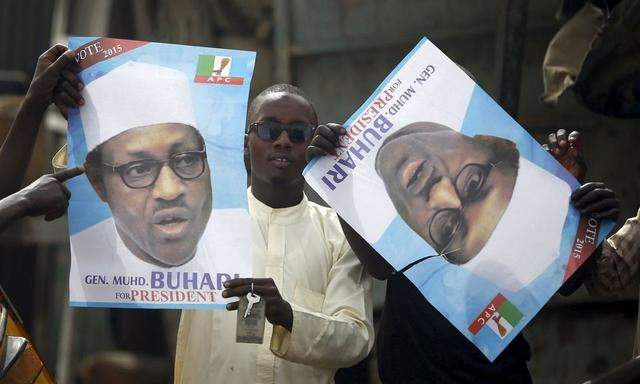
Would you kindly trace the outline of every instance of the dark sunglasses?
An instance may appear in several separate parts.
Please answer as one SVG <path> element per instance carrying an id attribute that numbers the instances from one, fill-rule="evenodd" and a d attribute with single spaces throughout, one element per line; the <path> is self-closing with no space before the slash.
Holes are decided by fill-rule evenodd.
<path id="1" fill-rule="evenodd" d="M 289 138 L 292 142 L 301 143 L 310 139 L 313 134 L 315 127 L 306 124 L 301 122 L 296 122 L 289 124 L 285 124 L 275 121 L 261 121 L 250 124 L 248 133 L 255 129 L 257 135 L 261 140 L 270 141 L 276 141 L 283 131 L 286 131 Z"/>

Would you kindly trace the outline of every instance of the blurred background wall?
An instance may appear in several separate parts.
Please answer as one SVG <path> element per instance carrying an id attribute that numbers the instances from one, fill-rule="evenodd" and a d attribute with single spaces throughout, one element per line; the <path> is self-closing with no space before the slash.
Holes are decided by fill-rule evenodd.
<path id="1" fill-rule="evenodd" d="M 496 99 L 500 99 L 505 57 L 517 65 L 519 76 L 509 78 L 506 84 L 517 93 L 509 99 L 520 123 L 542 143 L 547 133 L 561 128 L 582 131 L 589 169 L 588 180 L 603 180 L 617 191 L 622 203 L 621 222 L 640 206 L 640 158 L 636 152 L 640 137 L 637 121 L 606 118 L 587 111 L 570 93 L 562 97 L 557 108 L 549 110 L 537 101 L 542 89 L 542 63 L 546 48 L 560 24 L 555 16 L 560 0 L 515 1 L 499 0 L 305 0 L 93 0 L 0 0 L 0 138 L 5 134 L 28 85 L 39 54 L 54 42 L 65 42 L 69 35 L 115 37 L 258 51 L 252 94 L 276 82 L 292 82 L 307 92 L 316 105 L 321 122 L 344 122 L 423 35 L 429 37 L 439 48 L 474 75 L 478 83 Z M 46 224 L 40 220 L 25 220 L 0 237 L 0 283 L 13 299 L 48 366 L 62 383 L 96 382 L 111 367 L 117 366 L 129 373 L 129 383 L 169 382 L 171 376 L 178 311 L 73 309 L 66 307 L 69 253 L 65 219 Z M 530 366 L 535 383 L 577 383 L 617 366 L 631 357 L 637 309 L 637 288 L 612 301 L 596 302 L 582 288 L 569 298 L 554 298 L 524 331 L 534 350 Z M 50 158 L 64 140 L 66 122 L 52 109 L 43 126 L 25 185 L 43 173 L 51 172 Z M 525 4 L 526 28 L 522 30 L 523 51 L 505 52 L 505 6 L 509 3 Z M 337 382 L 376 382 L 375 358 L 338 374 Z M 375 301 L 379 311 L 384 298 L 384 284 L 377 284 Z"/>

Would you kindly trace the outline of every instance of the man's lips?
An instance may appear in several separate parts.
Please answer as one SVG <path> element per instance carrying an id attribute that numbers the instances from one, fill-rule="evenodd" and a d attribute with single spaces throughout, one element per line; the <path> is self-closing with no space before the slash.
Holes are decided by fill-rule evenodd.
<path id="1" fill-rule="evenodd" d="M 285 167 L 293 163 L 289 154 L 273 154 L 268 157 L 269 161 L 273 163 L 278 167 Z"/>
<path id="2" fill-rule="evenodd" d="M 191 211 L 185 208 L 166 208 L 155 212 L 152 218 L 153 226 L 163 234 L 166 238 L 179 238 L 184 235 L 188 227 L 188 225 L 191 219 Z"/>

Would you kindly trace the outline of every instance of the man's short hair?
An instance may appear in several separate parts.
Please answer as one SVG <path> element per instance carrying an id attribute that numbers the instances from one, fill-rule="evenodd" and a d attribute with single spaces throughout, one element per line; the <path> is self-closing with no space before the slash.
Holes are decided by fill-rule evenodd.
<path id="1" fill-rule="evenodd" d="M 93 185 L 102 181 L 102 176 L 103 164 L 102 155 L 101 151 L 104 143 L 102 143 L 89 152 L 86 157 L 85 164 L 85 172 L 87 177 Z M 190 128 L 195 135 L 199 146 L 204 150 L 206 150 L 205 145 L 205 141 L 201 133 L 195 128 L 189 125 L 185 125 Z"/>
<path id="2" fill-rule="evenodd" d="M 303 98 L 310 106 L 312 110 L 313 114 L 314 123 L 317 124 L 318 122 L 318 118 L 317 113 L 315 107 L 308 96 L 299 88 L 293 85 L 289 84 L 282 83 L 273 85 L 265 89 L 252 99 L 248 109 L 248 116 L 247 121 L 250 122 L 250 117 L 254 115 L 257 101 L 259 99 L 270 94 L 279 93 L 287 93 L 299 96 Z"/>

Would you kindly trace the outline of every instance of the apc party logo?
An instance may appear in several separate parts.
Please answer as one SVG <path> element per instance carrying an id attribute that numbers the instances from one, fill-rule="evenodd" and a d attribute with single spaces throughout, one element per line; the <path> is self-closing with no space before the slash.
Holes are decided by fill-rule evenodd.
<path id="1" fill-rule="evenodd" d="M 232 62 L 232 58 L 227 56 L 199 55 L 195 78 L 194 82 L 199 83 L 203 83 L 225 85 L 243 85 L 244 77 L 235 77 L 231 76 Z"/>
<path id="2" fill-rule="evenodd" d="M 523 314 L 508 300 L 502 294 L 498 294 L 491 302 L 481 313 L 468 328 L 471 333 L 475 335 L 486 325 L 502 340 L 510 333 L 523 317 Z"/>

